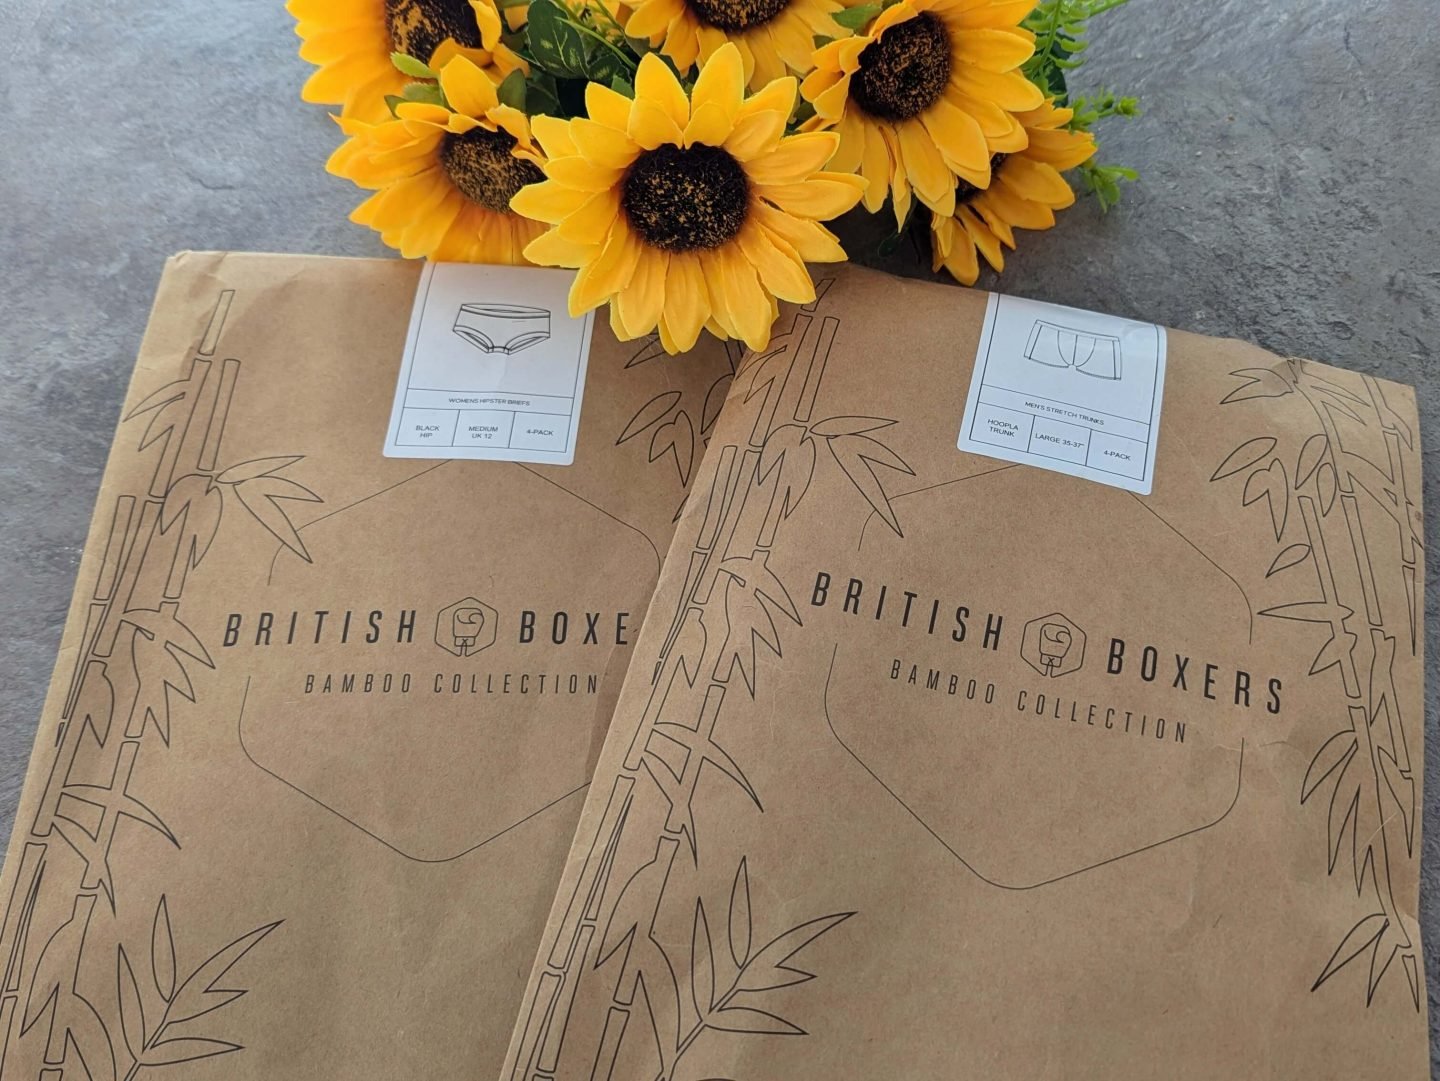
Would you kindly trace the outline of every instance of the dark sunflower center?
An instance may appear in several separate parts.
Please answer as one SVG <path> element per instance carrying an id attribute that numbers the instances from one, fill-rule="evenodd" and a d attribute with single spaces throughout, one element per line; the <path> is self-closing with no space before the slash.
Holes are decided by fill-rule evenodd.
<path id="1" fill-rule="evenodd" d="M 481 41 L 474 10 L 466 0 L 385 0 L 386 21 L 393 49 L 428 63 L 437 47 L 451 37 L 460 45 L 471 48 L 480 48 Z"/>
<path id="2" fill-rule="evenodd" d="M 515 157 L 510 153 L 517 141 L 508 133 L 478 127 L 462 135 L 450 134 L 445 136 L 440 151 L 441 164 L 457 189 L 471 201 L 492 211 L 508 212 L 511 197 L 525 185 L 542 181 L 545 174 L 533 163 Z"/>
<path id="3" fill-rule="evenodd" d="M 623 181 L 621 203 L 631 225 L 649 245 L 668 251 L 681 252 L 717 248 L 737 236 L 747 217 L 750 192 L 747 176 L 735 158 L 722 148 L 699 144 L 686 148 L 667 144 L 641 154 L 629 169 Z"/>
<path id="4" fill-rule="evenodd" d="M 957 179 L 955 196 L 957 206 L 968 204 L 983 190 L 963 179 Z M 996 153 L 991 156 L 989 163 L 993 182 L 993 177 L 1009 155 L 1005 153 Z"/>
<path id="5" fill-rule="evenodd" d="M 860 54 L 858 71 L 852 76 L 850 96 L 869 114 L 883 120 L 896 121 L 912 118 L 930 106 L 941 96 L 951 73 L 951 47 L 948 33 L 939 16 L 927 11 L 885 30 L 881 37 L 867 46 Z"/>
<path id="6" fill-rule="evenodd" d="M 766 23 L 775 18 L 789 6 L 790 0 L 687 0 L 688 5 L 701 22 L 725 31 L 738 32 Z"/>

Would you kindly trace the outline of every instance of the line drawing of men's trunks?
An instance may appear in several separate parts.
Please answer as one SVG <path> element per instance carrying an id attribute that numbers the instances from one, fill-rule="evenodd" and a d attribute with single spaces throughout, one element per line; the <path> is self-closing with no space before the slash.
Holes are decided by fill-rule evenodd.
<path id="1" fill-rule="evenodd" d="M 499 353 L 512 355 L 550 338 L 550 314 L 547 309 L 518 305 L 481 303 L 467 303 L 460 306 L 453 327 L 454 333 L 485 353 Z"/>
<path id="2" fill-rule="evenodd" d="M 1081 373 L 1097 378 L 1119 380 L 1122 376 L 1122 359 L 1119 339 L 1113 336 L 1077 330 L 1043 320 L 1035 320 L 1025 350 L 1025 356 L 1034 362 L 1057 368 L 1070 367 Z"/>

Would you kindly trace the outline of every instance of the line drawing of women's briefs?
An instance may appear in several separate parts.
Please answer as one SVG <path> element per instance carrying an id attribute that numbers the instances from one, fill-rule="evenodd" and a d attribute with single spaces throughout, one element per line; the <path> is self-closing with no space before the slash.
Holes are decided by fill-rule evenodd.
<path id="1" fill-rule="evenodd" d="M 512 355 L 550 338 L 550 324 L 551 314 L 547 309 L 518 305 L 481 303 L 465 303 L 459 307 L 453 326 L 454 333 L 485 353 L 500 353 Z"/>
<path id="2" fill-rule="evenodd" d="M 1035 320 L 1025 350 L 1025 356 L 1034 362 L 1057 368 L 1070 367 L 1081 373 L 1097 378 L 1119 380 L 1122 376 L 1122 359 L 1119 339 L 1113 336 L 1083 331 L 1042 320 Z"/>

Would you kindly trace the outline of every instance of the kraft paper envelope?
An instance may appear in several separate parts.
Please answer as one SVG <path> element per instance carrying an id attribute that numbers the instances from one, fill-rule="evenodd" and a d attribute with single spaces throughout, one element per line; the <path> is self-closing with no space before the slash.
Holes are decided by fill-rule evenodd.
<path id="1" fill-rule="evenodd" d="M 1422 765 L 1422 573 L 1418 417 L 1410 388 L 1229 342 L 1171 333 L 1153 493 L 1149 496 L 955 449 L 986 308 L 985 295 L 845 268 L 812 311 L 785 312 L 769 350 L 742 364 L 685 509 L 630 668 L 517 1022 L 503 1081 L 760 1081 L 1337 1078 L 1416 1081 L 1428 1076 L 1423 956 L 1416 917 Z M 1120 355 L 1106 352 L 1103 376 L 1120 378 Z"/>
<path id="2" fill-rule="evenodd" d="M 574 466 L 382 458 L 381 452 L 419 267 L 397 261 L 186 253 L 164 275 L 104 481 L 0 886 L 2 1076 L 60 1081 L 121 1078 L 376 1079 L 495 1076 L 603 734 L 704 433 L 732 372 L 727 349 L 714 342 L 677 364 L 648 342 L 619 344 L 597 320 Z"/>

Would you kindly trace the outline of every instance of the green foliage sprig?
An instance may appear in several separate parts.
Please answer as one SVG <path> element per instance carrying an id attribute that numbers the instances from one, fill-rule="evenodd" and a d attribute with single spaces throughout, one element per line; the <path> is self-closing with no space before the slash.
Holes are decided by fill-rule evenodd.
<path id="1" fill-rule="evenodd" d="M 1112 117 L 1132 118 L 1139 115 L 1138 97 L 1117 95 L 1102 89 L 1092 96 L 1072 94 L 1069 84 L 1070 76 L 1082 66 L 1088 43 L 1089 20 L 1124 5 L 1129 0 L 1041 0 L 1022 25 L 1036 34 L 1036 52 L 1023 68 L 1026 76 L 1061 105 L 1075 110 L 1069 126 L 1072 130 L 1089 132 L 1097 122 Z M 1080 166 L 1081 181 L 1087 191 L 1095 196 L 1102 211 L 1108 211 L 1121 197 L 1121 182 L 1138 180 L 1139 173 L 1132 168 L 1116 164 L 1103 164 L 1093 158 Z"/>

